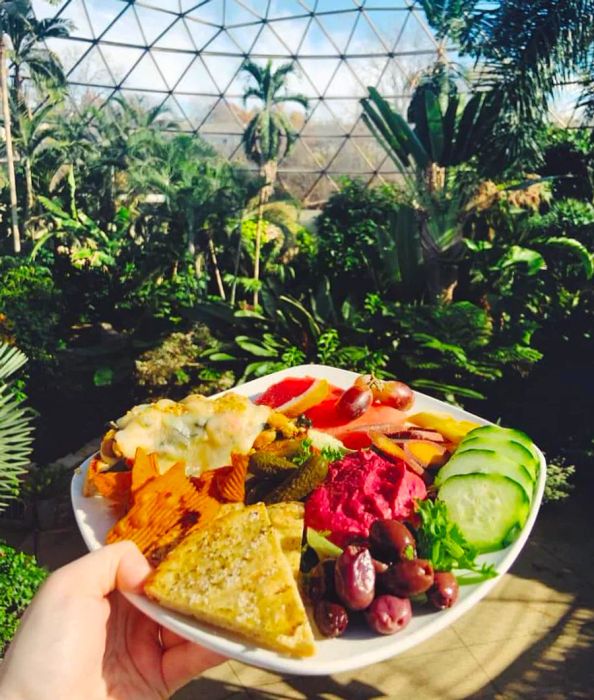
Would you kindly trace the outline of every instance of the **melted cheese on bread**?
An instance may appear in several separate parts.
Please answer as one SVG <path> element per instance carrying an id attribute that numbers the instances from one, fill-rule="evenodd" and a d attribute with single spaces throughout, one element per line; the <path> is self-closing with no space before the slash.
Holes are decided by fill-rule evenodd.
<path id="1" fill-rule="evenodd" d="M 178 461 L 185 461 L 188 474 L 198 475 L 206 470 L 219 468 L 231 464 L 231 452 L 247 453 L 268 419 L 270 408 L 255 405 L 246 397 L 231 392 L 215 399 L 209 399 L 200 395 L 191 395 L 179 402 L 164 399 L 151 404 L 144 404 L 134 407 L 116 422 L 116 428 L 113 434 L 113 451 L 126 459 L 133 459 L 138 448 L 156 454 L 159 471 L 163 473 Z"/>

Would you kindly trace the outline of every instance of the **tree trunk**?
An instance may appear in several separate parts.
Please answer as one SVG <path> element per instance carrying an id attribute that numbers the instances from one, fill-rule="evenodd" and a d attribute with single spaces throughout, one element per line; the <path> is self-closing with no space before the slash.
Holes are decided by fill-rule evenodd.
<path id="1" fill-rule="evenodd" d="M 234 278 L 231 291 L 231 297 L 230 302 L 233 307 L 235 305 L 236 297 L 237 281 L 239 273 L 239 269 L 241 254 L 242 245 L 243 225 L 243 214 L 240 219 L 239 226 L 239 233 L 234 265 Z"/>
<path id="2" fill-rule="evenodd" d="M 224 300 L 226 300 L 226 295 L 220 270 L 217 257 L 216 252 L 212 238 L 209 235 L 208 243 L 209 251 L 211 256 L 211 260 L 214 268 L 215 278 L 220 297 Z"/>
<path id="3" fill-rule="evenodd" d="M 260 174 L 264 179 L 264 184 L 261 188 L 259 193 L 258 208 L 258 214 L 256 236 L 256 247 L 254 263 L 254 280 L 259 282 L 260 276 L 260 257 L 264 206 L 274 191 L 274 185 L 276 178 L 278 166 L 276 160 L 266 162 L 261 168 Z M 254 289 L 253 305 L 257 307 L 259 299 L 259 294 L 258 289 Z"/>
<path id="4" fill-rule="evenodd" d="M 256 235 L 256 246 L 254 262 L 254 281 L 259 281 L 260 275 L 260 256 L 263 220 L 264 198 L 265 196 L 264 187 L 260 189 L 258 204 L 258 213 Z M 257 307 L 259 302 L 259 290 L 256 288 L 253 295 L 253 303 L 254 307 Z"/>
<path id="5" fill-rule="evenodd" d="M 26 194 L 22 225 L 23 225 L 23 230 L 26 232 L 27 223 L 31 212 L 33 208 L 34 200 L 32 172 L 30 159 L 28 157 L 24 160 L 25 180 Z"/>
<path id="6" fill-rule="evenodd" d="M 427 290 L 432 301 L 439 301 L 445 303 L 451 303 L 458 280 L 459 265 L 451 260 L 445 260 L 442 252 L 433 243 L 433 239 L 427 228 L 426 220 L 421 219 L 420 223 L 421 229 L 421 243 L 425 268 Z"/>
<path id="7" fill-rule="evenodd" d="M 431 299 L 450 304 L 453 300 L 454 291 L 458 282 L 458 264 L 452 260 L 453 251 L 451 246 L 446 250 L 440 248 L 427 224 L 427 215 L 425 212 L 420 221 L 421 242 L 425 266 L 427 290 Z M 433 162 L 428 165 L 425 171 L 425 185 L 430 196 L 440 192 L 444 189 L 446 180 L 446 169 Z"/>
<path id="8" fill-rule="evenodd" d="M 18 221 L 18 207 L 15 170 L 14 165 L 14 155 L 11 130 L 11 118 L 8 95 L 8 81 L 4 40 L 0 33 L 0 90 L 2 94 L 2 106 L 4 122 L 7 165 L 10 193 L 11 228 L 13 240 L 13 249 L 16 254 L 21 253 L 21 242 Z"/>

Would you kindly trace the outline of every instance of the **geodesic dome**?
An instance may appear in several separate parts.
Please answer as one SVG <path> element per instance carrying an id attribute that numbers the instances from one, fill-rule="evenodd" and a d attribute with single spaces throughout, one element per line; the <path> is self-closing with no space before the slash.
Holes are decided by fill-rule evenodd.
<path id="1" fill-rule="evenodd" d="M 287 111 L 300 136 L 294 149 L 280 164 L 279 180 L 290 193 L 311 204 L 324 200 L 337 187 L 340 176 L 361 177 L 368 182 L 390 180 L 397 176 L 392 162 L 362 123 L 359 99 L 367 95 L 367 86 L 373 85 L 400 110 L 405 110 L 418 74 L 437 59 L 438 46 L 419 8 L 410 0 L 201 0 L 65 0 L 52 7 L 42 0 L 32 1 L 37 17 L 55 16 L 72 21 L 71 38 L 50 40 L 47 45 L 62 58 L 70 86 L 70 97 L 75 104 L 92 101 L 103 107 L 117 95 L 130 99 L 141 97 L 148 106 L 162 104 L 178 130 L 199 133 L 223 154 L 251 168 L 242 154 L 241 135 L 255 104 L 241 101 L 249 77 L 239 70 L 246 58 L 263 63 L 270 58 L 276 64 L 293 61 L 296 71 L 288 80 L 287 92 L 304 94 L 311 103 L 307 111 L 287 105 Z"/>

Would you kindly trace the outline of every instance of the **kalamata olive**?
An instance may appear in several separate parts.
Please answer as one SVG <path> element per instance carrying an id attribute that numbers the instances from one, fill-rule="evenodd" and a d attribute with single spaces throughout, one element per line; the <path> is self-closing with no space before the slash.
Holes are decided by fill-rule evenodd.
<path id="1" fill-rule="evenodd" d="M 386 635 L 395 633 L 406 627 L 412 616 L 412 607 L 409 599 L 397 597 L 392 595 L 381 595 L 376 598 L 365 612 L 365 617 L 369 627 L 377 633 Z"/>
<path id="2" fill-rule="evenodd" d="M 383 590 L 390 594 L 402 597 L 408 597 L 418 595 L 425 592 L 432 586 L 434 579 L 434 573 L 431 563 L 427 560 L 418 559 L 408 560 L 405 559 L 395 563 L 383 574 L 379 578 Z"/>
<path id="3" fill-rule="evenodd" d="M 316 602 L 324 598 L 332 601 L 336 596 L 334 581 L 334 572 L 336 559 L 328 559 L 318 563 L 305 579 L 305 587 L 307 595 L 312 602 Z"/>
<path id="4" fill-rule="evenodd" d="M 352 533 L 345 536 L 345 539 L 342 545 L 344 547 L 349 545 L 353 545 L 358 547 L 369 548 L 369 540 L 365 536 L 361 534 Z"/>
<path id="5" fill-rule="evenodd" d="M 336 405 L 336 412 L 339 417 L 350 420 L 354 419 L 362 415 L 372 403 L 373 397 L 371 389 L 352 386 L 342 394 Z"/>
<path id="6" fill-rule="evenodd" d="M 370 532 L 370 543 L 373 556 L 383 561 L 392 562 L 404 559 L 414 559 L 416 556 L 416 545 L 414 537 L 405 525 L 398 521 L 387 519 L 385 520 L 377 520 L 371 525 Z"/>
<path id="7" fill-rule="evenodd" d="M 382 561 L 372 558 L 373 565 L 375 570 L 376 574 L 380 574 L 386 572 L 390 565 Z"/>
<path id="8" fill-rule="evenodd" d="M 371 555 L 368 549 L 349 545 L 337 559 L 335 567 L 335 585 L 337 595 L 347 608 L 354 610 L 362 610 L 368 607 L 374 598 L 376 574 Z"/>
<path id="9" fill-rule="evenodd" d="M 326 637 L 336 637 L 343 634 L 348 625 L 348 614 L 344 607 L 340 604 L 325 600 L 320 600 L 316 605 L 314 611 L 314 618 L 317 626 L 321 634 Z"/>
<path id="10" fill-rule="evenodd" d="M 436 571 L 434 575 L 434 582 L 427 592 L 427 597 L 429 601 L 436 609 L 440 610 L 452 607 L 457 600 L 459 592 L 459 586 L 455 577 L 451 572 L 443 571 Z"/>

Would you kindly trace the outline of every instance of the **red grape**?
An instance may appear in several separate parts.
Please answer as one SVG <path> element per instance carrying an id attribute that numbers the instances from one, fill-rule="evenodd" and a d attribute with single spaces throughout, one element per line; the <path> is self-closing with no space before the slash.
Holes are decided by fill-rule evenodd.
<path id="1" fill-rule="evenodd" d="M 343 393 L 336 405 L 336 412 L 338 416 L 345 419 L 352 420 L 362 415 L 368 409 L 372 402 L 373 396 L 371 389 L 368 388 L 364 389 L 356 386 L 352 386 Z"/>
<path id="2" fill-rule="evenodd" d="M 414 404 L 414 394 L 410 387 L 403 382 L 395 381 L 382 381 L 375 384 L 373 388 L 373 398 L 382 404 L 401 410 L 408 410 Z"/>

